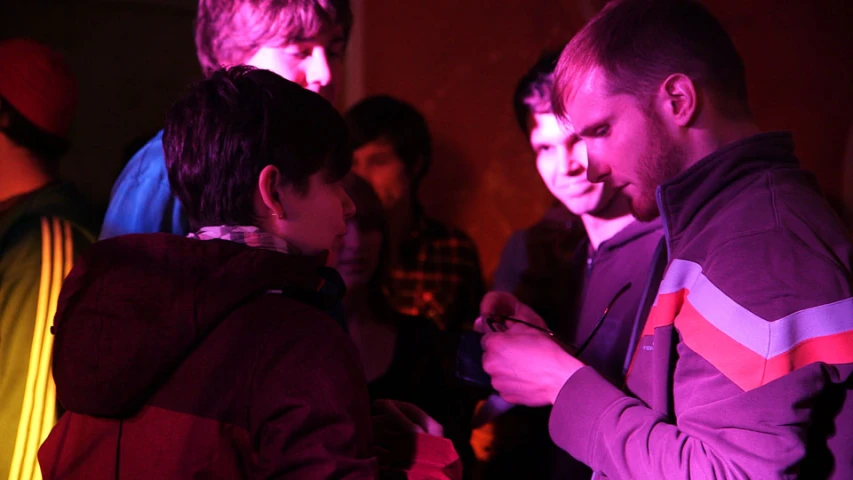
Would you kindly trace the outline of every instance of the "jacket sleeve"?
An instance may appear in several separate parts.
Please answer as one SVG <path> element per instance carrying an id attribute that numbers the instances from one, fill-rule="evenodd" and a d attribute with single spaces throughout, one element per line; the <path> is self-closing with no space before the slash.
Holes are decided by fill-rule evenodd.
<path id="1" fill-rule="evenodd" d="M 845 267 L 818 253 L 765 238 L 747 238 L 721 248 L 701 266 L 691 262 L 672 261 L 659 291 L 657 308 L 675 301 L 673 340 L 675 368 L 667 374 L 664 368 L 647 369 L 660 377 L 650 381 L 663 382 L 662 376 L 671 375 L 672 414 L 652 409 L 642 401 L 618 390 L 587 366 L 571 377 L 558 395 L 549 425 L 553 440 L 566 451 L 611 478 L 813 478 L 848 478 L 852 471 L 849 446 L 853 440 L 853 399 L 848 391 L 853 367 L 853 303 L 850 294 L 850 277 Z M 662 349 L 666 340 L 655 333 L 654 342 L 641 343 L 640 348 Z M 679 289 L 664 285 L 677 276 L 685 280 Z M 683 302 L 671 300 L 681 295 Z M 799 272 L 794 282 L 792 271 Z"/>
<path id="2" fill-rule="evenodd" d="M 0 368 L 0 443 L 0 473 L 4 477 L 11 471 L 14 478 L 36 468 L 36 451 L 54 424 L 57 414 L 55 389 L 50 368 L 50 357 L 53 341 L 50 329 L 62 283 L 73 263 L 75 255 L 88 245 L 90 240 L 67 221 L 58 218 L 38 217 L 21 222 L 4 240 L 6 244 L 0 260 Z"/>
<path id="3" fill-rule="evenodd" d="M 182 205 L 171 190 L 164 156 L 161 131 L 138 152 L 131 159 L 125 167 L 113 187 L 110 201 L 101 230 L 100 240 L 126 234 L 163 232 L 184 235 L 188 234 L 188 226 Z"/>
<path id="4" fill-rule="evenodd" d="M 253 376 L 249 415 L 250 434 L 259 454 L 257 478 L 304 479 L 329 478 L 362 479 L 377 477 L 377 462 L 372 456 L 372 433 L 367 388 L 357 353 L 345 333 L 329 317 L 317 310 L 307 309 L 296 314 L 271 335 L 261 354 Z"/>

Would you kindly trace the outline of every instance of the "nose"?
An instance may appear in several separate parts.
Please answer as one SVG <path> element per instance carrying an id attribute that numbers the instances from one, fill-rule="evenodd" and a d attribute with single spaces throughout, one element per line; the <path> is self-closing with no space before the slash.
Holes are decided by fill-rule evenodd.
<path id="1" fill-rule="evenodd" d="M 306 82 L 309 86 L 316 85 L 324 87 L 330 84 L 332 80 L 331 68 L 330 68 L 327 55 L 325 49 L 321 47 L 315 47 L 312 53 L 309 66 L 306 70 Z"/>
<path id="2" fill-rule="evenodd" d="M 571 177 L 580 175 L 584 173 L 585 166 L 576 156 L 574 149 L 570 150 L 567 148 L 560 148 L 559 153 L 560 157 L 559 162 L 559 174 L 563 176 L 569 176 Z"/>
<path id="3" fill-rule="evenodd" d="M 588 154 L 587 157 L 588 160 L 587 173 L 588 180 L 593 183 L 598 183 L 603 181 L 611 173 L 608 167 L 601 162 L 596 160 L 594 156 Z"/>
<path id="4" fill-rule="evenodd" d="M 345 191 L 341 190 L 341 198 L 342 206 L 344 217 L 347 220 L 351 219 L 355 215 L 356 211 L 356 207 L 354 203 L 351 198 Z"/>

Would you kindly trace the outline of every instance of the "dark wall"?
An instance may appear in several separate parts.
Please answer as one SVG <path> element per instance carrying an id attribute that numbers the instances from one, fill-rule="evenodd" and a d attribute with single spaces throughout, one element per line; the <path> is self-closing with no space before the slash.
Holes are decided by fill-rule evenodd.
<path id="1" fill-rule="evenodd" d="M 440 0 L 425 2 L 402 2 L 395 0 L 370 0 L 365 13 L 365 88 L 368 94 L 386 92 L 406 98 L 424 111 L 439 141 L 436 163 L 422 196 L 432 214 L 465 227 L 479 245 L 487 274 L 492 272 L 505 239 L 511 231 L 534 222 L 550 200 L 535 173 L 532 156 L 513 120 L 510 101 L 515 81 L 535 59 L 542 47 L 564 43 L 601 1 L 547 1 L 505 0 L 500 2 Z M 793 130 L 801 162 L 815 173 L 828 194 L 841 196 L 844 147 L 851 124 L 853 73 L 853 3 L 848 0 L 789 1 L 767 0 L 708 0 L 704 3 L 720 18 L 732 36 L 747 65 L 751 104 L 761 128 Z"/>
<path id="2" fill-rule="evenodd" d="M 4 37 L 21 35 L 31 37 L 49 44 L 66 55 L 80 81 L 80 104 L 72 133 L 72 150 L 62 163 L 62 175 L 77 184 L 92 203 L 100 208 L 105 208 L 113 182 L 121 170 L 125 145 L 143 135 L 151 136 L 162 127 L 165 110 L 199 74 L 192 37 L 192 23 L 195 12 L 193 1 L 157 1 L 139 2 L 119 0 L 84 1 L 4 0 L 0 4 L 0 34 Z"/>
<path id="3" fill-rule="evenodd" d="M 487 276 L 493 271 L 505 239 L 514 230 L 534 222 L 551 201 L 534 168 L 532 156 L 513 118 L 510 100 L 517 79 L 545 47 L 561 46 L 600 4 L 601 0 L 433 0 L 427 1 L 361 0 L 357 8 L 361 35 L 350 58 L 359 61 L 357 87 L 349 95 L 388 93 L 407 99 L 426 114 L 436 139 L 435 165 L 425 184 L 422 197 L 430 214 L 465 228 L 479 245 Z M 63 167 L 63 175 L 77 183 L 94 203 L 105 206 L 113 182 L 122 165 L 124 147 L 135 138 L 159 130 L 165 109 L 198 74 L 192 39 L 193 0 L 5 0 L 0 3 L 0 36 L 25 35 L 47 42 L 67 55 L 81 80 L 81 107 L 74 130 L 74 146 Z M 709 0 L 704 3 L 722 19 L 746 61 L 753 109 L 762 128 L 793 130 L 799 155 L 829 193 L 841 197 L 844 149 L 851 126 L 853 67 L 849 54 L 853 49 L 853 3 L 846 0 L 787 1 L 769 0 Z M 348 104 L 357 98 L 346 98 L 341 103 Z"/>

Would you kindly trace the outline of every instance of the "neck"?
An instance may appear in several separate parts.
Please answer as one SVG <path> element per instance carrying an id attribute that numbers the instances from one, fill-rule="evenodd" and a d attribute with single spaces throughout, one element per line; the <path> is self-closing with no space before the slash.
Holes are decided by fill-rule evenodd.
<path id="1" fill-rule="evenodd" d="M 348 289 L 346 295 L 343 300 L 344 311 L 346 312 L 347 322 L 349 324 L 355 323 L 360 324 L 368 323 L 371 318 L 371 308 L 369 298 L 367 285 L 358 285 Z"/>
<path id="2" fill-rule="evenodd" d="M 392 265 L 396 264 L 396 260 L 398 255 L 399 247 L 408 237 L 414 225 L 414 204 L 410 201 L 402 201 L 386 210 L 386 216 L 388 223 L 388 241 L 390 261 Z"/>
<path id="3" fill-rule="evenodd" d="M 686 163 L 683 167 L 682 172 L 709 155 L 729 144 L 760 133 L 760 130 L 751 118 L 746 118 L 742 120 L 732 120 L 716 116 L 712 120 L 698 121 L 695 128 L 689 128 L 687 145 L 684 152 Z"/>
<path id="4" fill-rule="evenodd" d="M 594 250 L 598 250 L 600 245 L 611 238 L 636 219 L 629 213 L 628 213 L 617 217 L 600 217 L 589 214 L 581 215 L 581 220 L 584 226 L 591 245 Z"/>
<path id="5" fill-rule="evenodd" d="M 630 199 L 618 193 L 616 193 L 605 206 L 594 213 L 581 214 L 580 217 L 593 250 L 597 250 L 603 242 L 608 240 L 636 219 L 631 213 Z"/>
<path id="6" fill-rule="evenodd" d="M 37 159 L 27 150 L 16 145 L 3 135 L 0 135 L 0 178 L 4 179 L 0 183 L 0 202 L 16 196 L 34 191 L 52 182 L 54 178 L 44 167 L 42 162 Z"/>

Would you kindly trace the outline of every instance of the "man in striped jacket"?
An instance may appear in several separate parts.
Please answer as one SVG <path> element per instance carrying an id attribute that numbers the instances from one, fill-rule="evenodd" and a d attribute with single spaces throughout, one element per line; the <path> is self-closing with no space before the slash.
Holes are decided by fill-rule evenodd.
<path id="1" fill-rule="evenodd" d="M 551 438 L 559 447 L 591 467 L 601 479 L 853 479 L 853 249 L 844 228 L 821 194 L 814 176 L 800 167 L 788 132 L 761 132 L 749 108 L 743 62 L 721 24 L 694 0 L 613 0 L 570 41 L 557 66 L 553 101 L 556 114 L 568 120 L 587 146 L 590 180 L 610 182 L 630 198 L 633 214 L 639 219 L 662 218 L 669 261 L 656 263 L 663 281 L 647 290 L 649 315 L 635 326 L 626 385 L 621 390 L 562 349 L 546 335 L 515 321 L 508 330 L 484 335 L 484 368 L 506 401 L 531 405 L 554 404 L 549 422 Z M 482 311 L 541 325 L 541 319 L 510 296 L 485 298 Z M 490 324 L 480 320 L 481 332 Z"/>
<path id="2" fill-rule="evenodd" d="M 76 106 L 77 87 L 75 79 L 60 55 L 31 40 L 13 39 L 0 42 L 0 479 L 40 478 L 35 453 L 57 419 L 57 410 L 50 361 L 53 338 L 49 331 L 62 282 L 70 269 L 75 255 L 94 240 L 86 207 L 80 196 L 68 185 L 58 183 L 55 176 L 57 160 L 68 148 L 67 134 Z"/>

